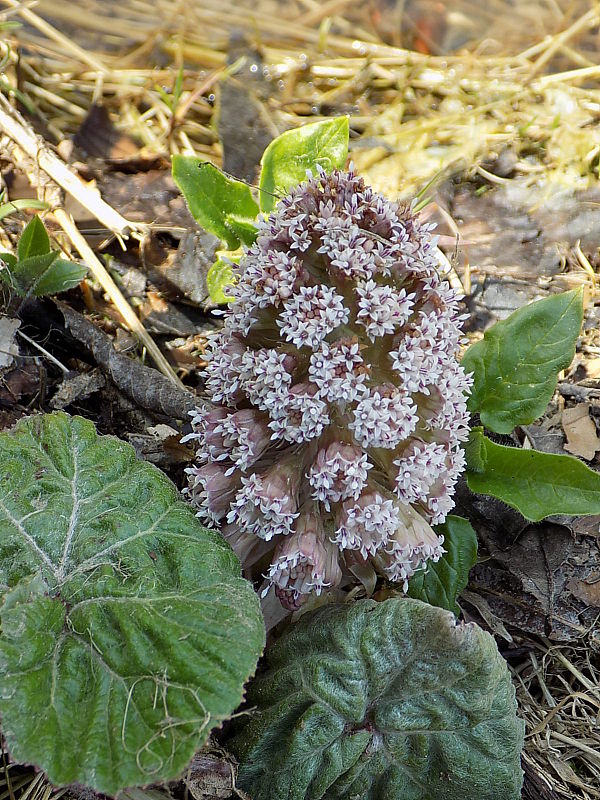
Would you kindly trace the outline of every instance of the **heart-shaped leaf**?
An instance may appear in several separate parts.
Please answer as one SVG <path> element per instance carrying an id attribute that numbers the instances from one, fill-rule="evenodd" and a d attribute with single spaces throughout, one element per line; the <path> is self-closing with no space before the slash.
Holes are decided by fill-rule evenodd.
<path id="1" fill-rule="evenodd" d="M 380 603 L 369 601 L 324 607 L 301 618 L 267 653 L 265 671 L 252 683 L 248 700 L 257 710 L 232 743 L 241 760 L 238 782 L 255 800 L 350 800 L 519 800 L 522 780 L 519 757 L 525 726 L 517 719 L 515 696 L 506 664 L 499 654 L 491 636 L 473 624 L 456 624 L 454 614 L 412 599 L 390 599 Z"/>
<path id="2" fill-rule="evenodd" d="M 41 766 L 54 784 L 82 783 L 111 796 L 123 788 L 177 777 L 214 726 L 226 719 L 242 698 L 243 683 L 254 670 L 265 637 L 258 602 L 249 584 L 241 578 L 237 559 L 219 534 L 204 529 L 161 471 L 135 458 L 134 448 L 112 437 L 98 437 L 91 422 L 59 413 L 24 419 L 12 432 L 0 434 L 0 584 L 4 593 L 0 614 L 0 707 L 3 734 L 13 759 Z"/>
<path id="3" fill-rule="evenodd" d="M 529 520 L 537 521 L 554 514 L 579 515 L 600 514 L 600 474 L 592 470 L 573 456 L 552 454 L 498 445 L 485 436 L 482 428 L 473 428 L 466 448 L 467 462 L 466 478 L 469 487 L 473 492 L 494 496 L 516 509 Z"/>
<path id="4" fill-rule="evenodd" d="M 172 168 L 173 178 L 183 194 L 192 215 L 202 228 L 214 234 L 224 241 L 229 249 L 235 250 L 248 235 L 248 226 L 254 227 L 254 222 L 259 210 L 247 185 L 228 176 L 211 164 L 194 157 L 177 155 L 173 157 Z M 242 223 L 245 223 L 244 231 L 240 230 Z M 227 217 L 231 218 L 228 224 Z"/>
<path id="5" fill-rule="evenodd" d="M 425 569 L 417 572 L 409 581 L 408 590 L 409 596 L 454 612 L 457 616 L 460 612 L 456 600 L 467 584 L 469 572 L 477 558 L 477 537 L 470 523 L 462 517 L 450 515 L 443 524 L 435 527 L 435 533 L 444 535 L 444 555 L 436 562 L 428 561 Z"/>
<path id="6" fill-rule="evenodd" d="M 349 123 L 348 117 L 339 117 L 307 125 L 285 132 L 271 142 L 264 152 L 261 161 L 260 190 L 260 207 L 262 211 L 271 212 L 279 198 L 289 193 L 291 189 L 306 179 L 306 170 L 315 171 L 317 166 L 321 166 L 327 173 L 344 167 L 348 155 Z"/>
<path id="7" fill-rule="evenodd" d="M 516 311 L 505 320 L 498 322 L 485 332 L 484 339 L 468 348 L 462 360 L 465 371 L 474 373 L 474 385 L 468 402 L 470 411 L 478 412 L 484 425 L 498 433 L 510 433 L 515 426 L 531 423 L 543 413 L 556 387 L 559 371 L 569 366 L 575 354 L 575 347 L 583 319 L 583 296 L 580 288 L 535 302 Z"/>

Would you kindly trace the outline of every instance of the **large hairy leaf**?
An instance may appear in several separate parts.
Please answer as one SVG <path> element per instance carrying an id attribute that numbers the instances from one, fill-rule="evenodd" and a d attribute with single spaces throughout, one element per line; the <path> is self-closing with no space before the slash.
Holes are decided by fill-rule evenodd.
<path id="1" fill-rule="evenodd" d="M 306 179 L 306 170 L 315 171 L 318 165 L 327 172 L 344 167 L 348 155 L 349 121 L 345 116 L 313 123 L 285 132 L 272 141 L 266 149 L 261 160 L 260 191 L 260 209 L 269 212 L 274 208 L 279 198 L 289 193 L 291 189 Z"/>
<path id="2" fill-rule="evenodd" d="M 467 462 L 466 478 L 469 488 L 474 492 L 494 496 L 516 509 L 529 520 L 537 521 L 554 514 L 587 515 L 600 513 L 600 475 L 573 456 L 552 454 L 498 445 L 485 436 L 481 428 L 473 428 L 466 448 Z"/>
<path id="3" fill-rule="evenodd" d="M 456 600 L 467 584 L 469 572 L 477 560 L 477 539 L 476 534 L 468 520 L 458 516 L 449 515 L 443 524 L 435 527 L 435 533 L 444 535 L 444 555 L 436 562 L 429 560 L 425 568 L 417 572 L 409 581 L 408 590 L 409 596 L 452 611 L 457 614 L 461 613 Z"/>
<path id="4" fill-rule="evenodd" d="M 240 577 L 238 560 L 219 535 L 203 528 L 160 470 L 135 458 L 134 448 L 112 437 L 98 437 L 91 422 L 60 413 L 29 418 L 0 436 L 0 583 L 4 594 L 0 611 L 0 707 L 3 734 L 14 759 L 42 766 L 54 784 L 82 783 L 111 795 L 123 788 L 178 776 L 214 726 L 229 716 L 241 700 L 243 683 L 253 671 L 263 645 L 264 632 L 257 600 L 249 584 Z"/>
<path id="5" fill-rule="evenodd" d="M 301 618 L 267 653 L 267 669 L 251 685 L 249 703 L 258 709 L 232 743 L 241 761 L 238 783 L 256 800 L 434 800 L 518 800 L 522 781 L 519 756 L 523 740 L 523 724 L 516 717 L 515 695 L 506 665 L 496 648 L 493 638 L 475 625 L 457 624 L 451 613 L 412 599 L 392 599 L 379 603 L 366 601 L 340 606 L 326 606 Z"/>
<path id="6" fill-rule="evenodd" d="M 516 425 L 529 424 L 543 413 L 556 387 L 559 371 L 569 366 L 575 354 L 575 345 L 580 332 L 583 316 L 582 290 L 577 289 L 535 302 L 516 311 L 505 320 L 497 323 L 485 332 L 484 339 L 468 348 L 462 360 L 462 366 L 469 372 L 474 372 L 474 384 L 469 400 L 469 409 L 480 414 L 483 424 L 497 433 L 510 433 Z"/>

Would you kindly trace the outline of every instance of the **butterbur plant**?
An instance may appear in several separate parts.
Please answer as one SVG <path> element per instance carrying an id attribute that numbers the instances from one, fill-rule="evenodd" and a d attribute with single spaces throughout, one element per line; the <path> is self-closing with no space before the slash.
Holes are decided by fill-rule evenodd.
<path id="1" fill-rule="evenodd" d="M 293 800 L 392 798 L 396 800 L 427 800 L 431 797 L 518 800 L 522 781 L 519 753 L 524 738 L 509 673 L 491 638 L 475 625 L 456 622 L 457 602 L 476 557 L 476 536 L 467 519 L 452 515 L 455 487 L 463 470 L 470 489 L 502 499 L 533 521 L 555 513 L 588 514 L 600 512 L 600 476 L 574 458 L 501 445 L 488 438 L 479 424 L 470 430 L 471 413 L 493 433 L 505 434 L 540 417 L 554 393 L 559 372 L 571 363 L 584 314 L 581 289 L 534 302 L 493 327 L 463 354 L 461 297 L 450 286 L 431 226 L 420 219 L 416 204 L 397 204 L 374 192 L 347 164 L 348 123 L 338 118 L 287 132 L 274 141 L 263 155 L 257 204 L 249 187 L 190 157 L 175 157 L 172 171 L 199 223 L 222 238 L 226 250 L 209 273 L 211 295 L 218 304 L 229 303 L 220 332 L 209 341 L 205 374 L 206 403 L 193 412 L 192 432 L 185 438 L 198 448 L 185 491 L 203 521 L 221 530 L 264 595 L 272 592 L 288 613 L 319 594 L 323 608 L 307 611 L 267 650 L 264 672 L 249 687 L 251 714 L 239 722 L 232 747 L 241 760 L 239 783 L 256 800 L 285 796 Z M 360 580 L 371 594 L 379 581 L 388 600 L 335 604 L 339 590 Z"/>
<path id="2" fill-rule="evenodd" d="M 271 586 L 286 609 L 296 609 L 310 594 L 317 595 L 348 581 L 351 574 L 376 574 L 414 596 L 430 599 L 431 583 L 441 583 L 437 604 L 456 611 L 455 599 L 474 560 L 473 537 L 454 518 L 451 548 L 444 547 L 456 483 L 464 468 L 471 489 L 501 498 L 533 521 L 555 513 L 596 514 L 600 508 L 600 477 L 576 459 L 494 444 L 479 426 L 469 432 L 469 413 L 475 413 L 490 430 L 504 434 L 541 416 L 555 390 L 558 372 L 571 364 L 583 316 L 581 289 L 534 302 L 493 327 L 458 360 L 464 319 L 459 296 L 449 285 L 431 225 L 421 221 L 414 205 L 393 203 L 371 189 L 346 165 L 348 128 L 346 119 L 333 119 L 283 134 L 264 151 L 257 205 L 248 186 L 191 157 L 175 157 L 173 172 L 197 221 L 222 238 L 233 260 L 215 263 L 212 286 L 215 301 L 229 300 L 222 330 L 209 343 L 205 381 L 209 403 L 193 414 L 191 440 L 196 443 L 198 462 L 188 469 L 188 496 L 205 522 L 219 527 L 249 569 L 268 560 L 263 593 Z"/>
<path id="3" fill-rule="evenodd" d="M 437 561 L 443 553 L 443 537 L 430 527 L 443 522 L 451 508 L 455 483 L 465 464 L 461 445 L 469 435 L 466 396 L 471 381 L 455 358 L 461 340 L 459 298 L 440 274 L 440 262 L 429 226 L 420 222 L 410 207 L 393 204 L 364 184 L 352 170 L 326 172 L 318 162 L 314 173 L 287 194 L 268 217 L 258 220 L 256 239 L 235 268 L 231 304 L 221 333 L 212 340 L 205 383 L 213 405 L 199 410 L 191 422 L 200 462 L 189 470 L 189 496 L 206 522 L 224 525 L 223 533 L 248 564 L 272 551 L 266 578 L 285 608 L 296 609 L 308 595 L 338 586 L 351 567 L 369 562 L 379 574 L 407 588 L 409 578 L 429 560 Z"/>

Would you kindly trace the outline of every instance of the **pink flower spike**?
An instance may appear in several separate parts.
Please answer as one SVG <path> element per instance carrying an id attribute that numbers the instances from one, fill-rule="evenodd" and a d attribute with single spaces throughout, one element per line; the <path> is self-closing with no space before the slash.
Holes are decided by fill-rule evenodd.
<path id="1" fill-rule="evenodd" d="M 281 404 L 271 410 L 272 421 L 268 425 L 273 430 L 272 439 L 283 439 L 295 443 L 301 443 L 319 437 L 330 420 L 327 411 L 327 405 L 318 397 L 316 386 L 308 383 L 302 383 L 294 386 L 282 399 Z"/>
<path id="2" fill-rule="evenodd" d="M 240 475 L 228 475 L 225 467 L 212 463 L 190 467 L 185 470 L 188 476 L 188 486 L 183 492 L 189 496 L 192 503 L 199 508 L 197 516 L 209 524 L 218 523 L 227 513 L 229 505 L 240 485 Z"/>
<path id="3" fill-rule="evenodd" d="M 394 333 L 396 329 L 406 324 L 411 314 L 415 295 L 406 293 L 404 289 L 398 290 L 386 284 L 379 285 L 372 279 L 363 284 L 359 284 L 356 288 L 359 309 L 357 317 L 357 323 L 365 327 L 368 335 L 372 342 L 378 337 Z"/>
<path id="4" fill-rule="evenodd" d="M 409 505 L 400 504 L 397 508 L 400 523 L 396 531 L 388 542 L 384 554 L 379 554 L 380 560 L 379 564 L 390 581 L 403 583 L 403 591 L 407 591 L 409 578 L 419 569 L 424 562 L 430 559 L 436 563 L 443 553 L 443 536 L 438 536 L 418 512 Z"/>
<path id="5" fill-rule="evenodd" d="M 303 597 L 311 592 L 320 595 L 324 588 L 339 585 L 342 575 L 339 560 L 339 551 L 326 536 L 320 516 L 314 512 L 303 512 L 297 520 L 294 532 L 279 544 L 275 551 L 273 562 L 265 578 L 275 587 L 275 591 L 285 608 L 293 609 L 299 606 Z"/>
<path id="6" fill-rule="evenodd" d="M 334 289 L 325 285 L 318 285 L 309 287 L 301 286 L 298 293 L 284 304 L 284 310 L 279 317 L 278 324 L 285 339 L 298 347 L 306 346 L 316 348 L 325 337 L 339 326 L 346 323 L 349 317 L 349 311 L 344 306 L 342 297 L 336 293 Z"/>
<path id="7" fill-rule="evenodd" d="M 342 339 L 332 343 L 322 342 L 319 349 L 311 355 L 308 374 L 310 379 L 318 388 L 318 396 L 330 402 L 337 402 L 346 403 L 351 402 L 366 392 L 365 381 L 367 373 L 360 352 L 360 347 L 357 340 Z"/>
<path id="8" fill-rule="evenodd" d="M 221 435 L 222 446 L 234 465 L 227 472 L 233 472 L 236 467 L 244 472 L 259 459 L 271 444 L 271 433 L 267 424 L 268 417 L 254 409 L 245 409 L 229 415 L 215 426 L 215 435 Z"/>
<path id="9" fill-rule="evenodd" d="M 291 467 L 277 465 L 262 475 L 255 473 L 248 477 L 241 477 L 242 488 L 238 491 L 227 515 L 227 522 L 237 524 L 243 530 L 267 541 L 278 535 L 286 536 L 291 533 L 293 521 L 297 518 L 297 494 L 299 479 Z"/>
<path id="10" fill-rule="evenodd" d="M 400 524 L 396 506 L 392 500 L 384 498 L 381 494 L 375 491 L 368 491 L 361 495 L 357 502 L 347 501 L 343 503 L 337 519 L 337 528 L 332 541 L 342 549 L 358 550 L 363 558 L 374 555 L 378 550 L 385 546 Z"/>
<path id="11" fill-rule="evenodd" d="M 354 411 L 354 419 L 348 426 L 352 431 L 357 442 L 366 448 L 374 447 L 379 448 L 394 449 L 414 431 L 418 422 L 417 407 L 411 397 L 398 389 L 388 386 L 375 388 L 359 400 Z"/>
<path id="12" fill-rule="evenodd" d="M 330 510 L 330 504 L 343 500 L 358 499 L 367 481 L 368 471 L 372 466 L 368 461 L 367 454 L 360 448 L 354 445 L 340 442 L 334 442 L 325 449 L 319 450 L 316 459 L 307 476 L 310 484 L 313 488 L 313 498 L 322 502 L 326 510 Z"/>

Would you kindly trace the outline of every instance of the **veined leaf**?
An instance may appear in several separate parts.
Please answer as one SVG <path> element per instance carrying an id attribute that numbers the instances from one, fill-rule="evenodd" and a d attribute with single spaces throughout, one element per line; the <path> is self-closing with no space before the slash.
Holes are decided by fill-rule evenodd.
<path id="1" fill-rule="evenodd" d="M 483 424 L 497 433 L 510 433 L 516 425 L 529 424 L 542 415 L 556 388 L 558 373 L 570 365 L 575 353 L 575 345 L 580 332 L 583 316 L 583 294 L 580 288 L 535 302 L 516 311 L 505 320 L 497 323 L 485 332 L 484 339 L 468 348 L 462 360 L 465 371 L 474 373 L 474 386 L 468 402 L 469 409 L 480 414 Z"/>
<path id="2" fill-rule="evenodd" d="M 408 596 L 451 611 L 458 615 L 460 610 L 456 602 L 458 597 L 467 584 L 469 572 L 477 558 L 477 537 L 470 523 L 462 517 L 449 515 L 444 524 L 435 527 L 436 534 L 444 534 L 444 547 L 446 551 L 437 562 L 428 561 L 425 569 L 418 572 L 409 580 Z"/>
<path id="3" fill-rule="evenodd" d="M 173 178 L 183 194 L 192 215 L 201 226 L 224 241 L 229 249 L 236 250 L 248 234 L 248 226 L 253 225 L 259 209 L 247 185 L 226 175 L 212 164 L 194 157 L 177 155 L 173 157 L 172 170 Z M 240 230 L 242 224 L 245 224 L 241 237 Z"/>
<path id="4" fill-rule="evenodd" d="M 349 122 L 348 117 L 339 117 L 310 124 L 285 132 L 271 142 L 264 152 L 261 161 L 260 190 L 260 208 L 267 213 L 273 209 L 279 197 L 286 195 L 291 189 L 306 179 L 306 170 L 315 171 L 317 166 L 321 166 L 327 173 L 344 167 L 348 155 Z"/>
<path id="5" fill-rule="evenodd" d="M 78 285 L 87 274 L 87 269 L 84 265 L 69 261 L 65 259 L 57 258 L 51 264 L 45 272 L 36 282 L 33 291 L 36 296 L 41 296 L 63 292 Z"/>
<path id="6" fill-rule="evenodd" d="M 133 447 L 110 436 L 98 437 L 91 422 L 61 413 L 26 418 L 11 432 L 0 434 L 0 583 L 3 593 L 0 615 L 0 707 L 2 730 L 13 759 L 41 766 L 54 784 L 82 783 L 110 796 L 127 787 L 176 778 L 208 735 L 240 703 L 243 683 L 253 671 L 265 639 L 258 601 L 249 584 L 240 577 L 239 562 L 221 536 L 202 527 L 166 477 L 151 465 L 136 459 Z"/>
<path id="7" fill-rule="evenodd" d="M 529 520 L 537 521 L 554 514 L 590 515 L 600 513 L 600 475 L 572 456 L 551 454 L 498 445 L 485 436 L 482 428 L 473 428 L 466 448 L 467 462 L 466 476 L 469 487 L 473 492 L 490 495 L 499 499 L 516 509 Z"/>
<path id="8" fill-rule="evenodd" d="M 506 665 L 491 636 L 473 624 L 457 624 L 453 613 L 407 598 L 323 606 L 313 614 L 307 613 L 266 652 L 266 669 L 250 686 L 248 701 L 256 710 L 232 743 L 241 764 L 237 782 L 255 800 L 429 800 L 519 800 L 522 777 L 519 759 L 525 725 L 516 718 L 515 694 Z"/>

